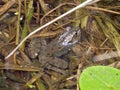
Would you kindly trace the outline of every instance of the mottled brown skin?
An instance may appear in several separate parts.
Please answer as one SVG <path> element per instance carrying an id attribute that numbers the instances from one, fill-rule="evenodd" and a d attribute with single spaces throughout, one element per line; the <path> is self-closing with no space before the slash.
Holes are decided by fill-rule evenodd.
<path id="1" fill-rule="evenodd" d="M 36 38 L 36 41 L 38 43 L 37 41 L 39 41 L 40 46 L 41 44 L 38 55 L 39 61 L 41 64 L 41 66 L 47 69 L 55 71 L 61 73 L 65 73 L 66 68 L 67 68 L 69 63 L 67 63 L 69 62 L 60 58 L 58 58 L 62 55 L 63 55 L 69 51 L 73 45 L 77 43 L 81 36 L 80 33 L 80 29 L 78 28 L 74 28 L 74 29 L 64 32 L 62 35 L 67 32 L 68 33 L 64 36 L 63 37 L 61 40 L 59 40 L 61 35 L 49 43 L 47 45 L 47 42 L 43 39 L 42 38 L 40 42 L 40 38 Z M 63 43 L 64 41 L 70 34 L 72 35 L 72 34 L 74 35 L 70 37 L 72 38 L 70 40 L 68 44 L 69 45 L 62 45 L 62 41 Z M 76 43 L 71 43 L 74 42 L 71 40 L 75 40 L 74 41 L 77 40 L 76 41 Z M 35 45 L 35 41 L 34 40 L 34 44 L 33 46 Z M 34 56 L 31 55 L 34 55 L 35 54 L 30 55 L 32 56 L 33 58 Z M 79 30 L 79 34 L 78 32 Z M 73 39 L 74 37 L 75 39 Z"/>

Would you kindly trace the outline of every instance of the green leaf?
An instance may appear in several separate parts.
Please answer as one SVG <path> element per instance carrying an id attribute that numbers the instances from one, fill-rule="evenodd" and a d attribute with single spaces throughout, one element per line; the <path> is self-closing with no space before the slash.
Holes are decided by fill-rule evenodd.
<path id="1" fill-rule="evenodd" d="M 27 86 L 32 89 L 33 88 L 35 88 L 35 85 L 31 85 L 33 84 Z"/>
<path id="2" fill-rule="evenodd" d="M 94 66 L 90 67 L 84 70 L 81 75 L 79 79 L 79 85 L 81 89 L 82 90 L 120 90 L 120 70 L 118 69 L 106 66 Z"/>

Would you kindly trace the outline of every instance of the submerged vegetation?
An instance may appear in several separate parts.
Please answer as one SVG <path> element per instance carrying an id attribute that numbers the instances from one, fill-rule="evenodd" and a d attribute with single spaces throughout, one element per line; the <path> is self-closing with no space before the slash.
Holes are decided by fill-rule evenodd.
<path id="1" fill-rule="evenodd" d="M 50 25 L 33 35 L 23 43 L 17 51 L 12 56 L 7 59 L 4 58 L 30 33 L 34 31 L 37 28 L 41 26 L 59 16 L 73 8 L 86 0 L 1 0 L 0 3 L 0 60 L 1 58 L 0 65 L 0 90 L 7 90 L 11 88 L 11 90 L 66 90 L 64 89 L 71 90 L 80 90 L 78 84 L 79 76 L 81 75 L 81 71 L 90 66 L 99 65 L 111 66 L 116 68 L 120 68 L 120 62 L 119 60 L 120 52 L 120 0 L 101 0 L 97 2 L 77 10 L 54 23 Z M 57 38 L 64 35 L 63 33 L 69 28 L 79 28 L 80 32 L 71 40 L 68 44 L 73 44 L 71 47 L 59 47 L 57 43 L 59 39 Z M 78 42 L 74 44 L 73 43 L 77 38 L 78 36 L 79 38 Z M 67 65 L 66 68 L 63 69 L 64 65 Z M 47 42 L 48 46 L 45 46 Z M 65 36 L 64 39 L 67 40 Z M 57 48 L 54 46 L 58 46 Z"/>

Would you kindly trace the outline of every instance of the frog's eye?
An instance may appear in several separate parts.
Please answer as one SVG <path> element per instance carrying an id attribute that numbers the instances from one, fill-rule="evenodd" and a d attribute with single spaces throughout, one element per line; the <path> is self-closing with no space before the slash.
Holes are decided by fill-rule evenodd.
<path id="1" fill-rule="evenodd" d="M 78 35 L 77 31 L 76 33 L 75 31 L 75 35 Z"/>
<path id="2" fill-rule="evenodd" d="M 80 35 L 80 31 L 76 31 L 78 32 L 75 32 L 74 37 L 78 37 Z"/>

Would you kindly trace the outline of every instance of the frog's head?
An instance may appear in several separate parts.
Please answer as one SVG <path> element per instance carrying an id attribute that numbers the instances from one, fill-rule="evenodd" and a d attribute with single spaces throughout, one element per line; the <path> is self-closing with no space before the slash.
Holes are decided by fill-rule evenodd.
<path id="1" fill-rule="evenodd" d="M 73 29 L 70 28 L 65 31 L 59 38 L 58 42 L 62 44 L 61 45 L 65 46 L 74 45 L 75 44 L 80 40 L 81 36 L 81 32 L 79 27 L 75 27 L 77 28 L 71 28 Z"/>

